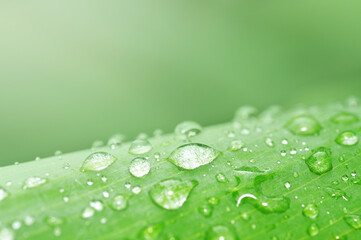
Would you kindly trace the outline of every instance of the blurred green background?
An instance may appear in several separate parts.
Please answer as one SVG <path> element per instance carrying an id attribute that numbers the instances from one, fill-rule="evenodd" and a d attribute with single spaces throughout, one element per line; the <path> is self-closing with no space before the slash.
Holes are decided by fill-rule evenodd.
<path id="1" fill-rule="evenodd" d="M 1 165 L 32 160 L 37 156 L 44 157 L 53 155 L 56 150 L 67 152 L 89 148 L 94 140 L 105 140 L 116 132 L 124 133 L 130 140 L 141 132 L 150 134 L 158 127 L 170 133 L 178 122 L 192 119 L 204 125 L 209 125 L 229 121 L 237 107 L 248 103 L 262 109 L 274 104 L 289 106 L 295 103 L 322 103 L 361 95 L 361 2 L 332 0 L 278 1 L 253 0 L 245 1 L 79 1 L 0 1 L 0 139 Z"/>

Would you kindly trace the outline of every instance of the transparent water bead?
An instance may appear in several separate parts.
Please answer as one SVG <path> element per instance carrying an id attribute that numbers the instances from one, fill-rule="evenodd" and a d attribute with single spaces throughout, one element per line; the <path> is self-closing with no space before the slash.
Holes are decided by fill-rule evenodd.
<path id="1" fill-rule="evenodd" d="M 350 226 L 355 229 L 361 229 L 361 219 L 360 215 L 348 215 L 344 217 L 345 222 Z"/>
<path id="2" fill-rule="evenodd" d="M 95 212 L 95 210 L 93 208 L 89 207 L 88 207 L 84 209 L 82 213 L 82 217 L 85 218 L 89 218 L 93 216 Z"/>
<path id="3" fill-rule="evenodd" d="M 131 144 L 128 151 L 131 154 L 136 155 L 140 155 L 148 153 L 152 149 L 152 145 L 150 143 L 147 139 L 136 139 L 138 140 L 134 140 Z"/>
<path id="4" fill-rule="evenodd" d="M 217 182 L 222 183 L 227 183 L 228 181 L 227 177 L 222 173 L 218 173 L 218 175 L 217 173 L 215 177 L 217 181 Z"/>
<path id="5" fill-rule="evenodd" d="M 320 147 L 312 151 L 312 155 L 308 158 L 307 158 L 305 162 L 309 168 L 311 172 L 312 172 L 319 175 L 323 174 L 332 170 L 332 166 L 331 151 L 330 149 L 324 147 Z"/>
<path id="6" fill-rule="evenodd" d="M 241 203 L 248 203 L 252 205 L 258 210 L 263 213 L 267 214 L 272 213 L 282 213 L 289 209 L 290 205 L 290 199 L 286 197 L 276 197 L 272 198 L 261 195 L 262 196 L 258 196 L 251 194 L 247 193 L 239 196 L 236 195 L 237 201 L 237 205 L 236 203 L 237 208 Z"/>
<path id="7" fill-rule="evenodd" d="M 238 108 L 235 114 L 234 120 L 237 121 L 241 121 L 241 122 L 248 119 L 252 117 L 254 117 L 258 114 L 258 110 L 255 107 L 251 106 L 243 106 L 239 108 Z"/>
<path id="8" fill-rule="evenodd" d="M 340 113 L 331 118 L 331 121 L 334 123 L 339 124 L 348 125 L 359 122 L 360 120 L 358 116 L 352 113 L 346 112 L 342 112 L 344 113 Z"/>
<path id="9" fill-rule="evenodd" d="M 37 187 L 46 183 L 47 181 L 47 179 L 39 177 L 30 177 L 26 179 L 23 186 L 23 189 L 28 189 Z"/>
<path id="10" fill-rule="evenodd" d="M 240 149 L 244 146 L 244 142 L 240 140 L 235 140 L 231 142 L 229 147 L 227 148 L 231 151 L 236 151 Z"/>
<path id="11" fill-rule="evenodd" d="M 6 198 L 8 197 L 8 192 L 4 189 L 0 187 L 0 202 Z"/>
<path id="12" fill-rule="evenodd" d="M 110 206 L 113 210 L 118 211 L 120 211 L 126 209 L 127 207 L 129 196 L 130 195 L 122 194 L 118 194 L 112 198 L 110 202 Z"/>
<path id="13" fill-rule="evenodd" d="M 199 183 L 196 181 L 191 181 L 176 179 L 166 179 L 155 185 L 154 185 L 149 194 L 153 201 L 159 206 L 165 209 L 172 210 L 178 209 L 183 206 L 192 190 Z"/>
<path id="14" fill-rule="evenodd" d="M 307 136 L 314 135 L 318 134 L 319 132 L 322 128 L 319 122 L 313 117 L 309 115 L 301 115 L 291 119 L 286 125 L 286 127 L 289 131 L 295 135 Z"/>
<path id="15" fill-rule="evenodd" d="M 158 240 L 160 236 L 163 231 L 164 227 L 164 224 L 162 223 L 159 223 L 146 227 L 143 229 L 138 233 L 138 238 L 136 239 L 153 240 Z"/>
<path id="16" fill-rule="evenodd" d="M 14 232 L 10 229 L 5 227 L 0 227 L 0 239 L 3 240 L 14 240 L 15 238 Z"/>
<path id="17" fill-rule="evenodd" d="M 105 152 L 95 152 L 97 153 L 90 154 L 84 161 L 82 166 L 80 170 L 83 172 L 92 171 L 100 171 L 105 169 L 115 162 L 117 159 L 117 158 L 110 154 Z"/>
<path id="18" fill-rule="evenodd" d="M 183 145 L 179 147 L 170 154 L 168 160 L 178 167 L 189 170 L 194 169 L 212 162 L 219 156 L 220 152 L 206 145 L 197 143 L 191 143 L 189 144 Z"/>
<path id="19" fill-rule="evenodd" d="M 192 137 L 198 134 L 202 131 L 202 127 L 197 123 L 193 121 L 184 121 L 176 126 L 175 130 L 175 134 L 178 136 L 184 137 L 187 138 Z"/>
<path id="20" fill-rule="evenodd" d="M 64 223 L 64 220 L 61 218 L 54 216 L 49 216 L 45 218 L 45 223 L 47 224 L 51 227 L 55 227 L 60 225 Z"/>
<path id="21" fill-rule="evenodd" d="M 210 204 L 203 204 L 205 205 L 201 205 L 198 209 L 198 212 L 202 214 L 202 215 L 206 217 L 210 217 L 212 214 L 213 210 L 213 206 Z"/>
<path id="22" fill-rule="evenodd" d="M 317 235 L 319 232 L 319 227 L 316 223 L 312 223 L 308 228 L 307 231 L 308 235 L 312 237 Z"/>
<path id="23" fill-rule="evenodd" d="M 124 140 L 124 135 L 120 134 L 117 134 L 113 135 L 113 136 L 109 138 L 107 145 L 112 149 L 114 149 L 120 146 Z"/>
<path id="24" fill-rule="evenodd" d="M 318 207 L 314 204 L 309 204 L 305 206 L 303 210 L 303 215 L 311 219 L 313 219 L 317 218 L 319 212 Z"/>
<path id="25" fill-rule="evenodd" d="M 102 202 L 98 200 L 94 200 L 96 201 L 92 201 L 89 203 L 90 207 L 91 207 L 95 210 L 98 211 L 102 211 L 104 207 Z"/>
<path id="26" fill-rule="evenodd" d="M 352 146 L 357 144 L 358 142 L 358 138 L 355 132 L 351 131 L 343 131 L 345 132 L 340 133 L 335 140 L 337 144 L 345 146 Z"/>
<path id="27" fill-rule="evenodd" d="M 238 239 L 233 230 L 232 230 L 226 226 L 222 225 L 215 225 L 217 226 L 213 226 L 207 231 L 205 239 L 208 240 L 234 240 Z"/>
<path id="28" fill-rule="evenodd" d="M 148 174 L 151 168 L 150 163 L 147 159 L 143 158 L 136 158 L 132 160 L 130 164 L 129 170 L 132 175 L 139 178 L 144 176 Z"/>
<path id="29" fill-rule="evenodd" d="M 266 138 L 265 140 L 265 144 L 269 147 L 273 148 L 275 145 L 274 141 L 270 138 Z"/>

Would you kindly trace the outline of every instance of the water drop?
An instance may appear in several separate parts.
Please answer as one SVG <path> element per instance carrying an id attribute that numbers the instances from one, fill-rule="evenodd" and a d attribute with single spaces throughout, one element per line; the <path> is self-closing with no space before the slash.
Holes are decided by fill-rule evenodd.
<path id="1" fill-rule="evenodd" d="M 340 189 L 333 188 L 329 187 L 328 187 L 325 189 L 326 191 L 332 198 L 337 199 L 341 198 L 345 200 L 346 201 L 350 200 L 349 199 L 349 195 L 348 197 L 347 194 L 343 191 Z"/>
<path id="2" fill-rule="evenodd" d="M 47 182 L 47 179 L 38 177 L 30 177 L 26 179 L 24 183 L 23 188 L 24 189 L 34 188 L 44 184 Z"/>
<path id="3" fill-rule="evenodd" d="M 318 215 L 319 211 L 317 206 L 314 204 L 309 204 L 305 206 L 303 210 L 303 215 L 311 219 L 315 219 Z"/>
<path id="4" fill-rule="evenodd" d="M 187 138 L 192 137 L 200 133 L 202 129 L 202 128 L 198 123 L 191 121 L 186 121 L 177 125 L 175 129 L 175 134 L 179 137 L 185 137 Z"/>
<path id="5" fill-rule="evenodd" d="M 112 149 L 114 149 L 120 146 L 122 143 L 125 137 L 123 137 L 125 136 L 120 134 L 116 134 L 111 137 L 110 138 L 108 141 L 107 145 Z"/>
<path id="6" fill-rule="evenodd" d="M 3 240 L 14 240 L 15 238 L 14 233 L 11 229 L 4 227 L 0 227 L 0 239 Z"/>
<path id="7" fill-rule="evenodd" d="M 164 228 L 164 224 L 162 223 L 157 223 L 159 224 L 152 225 L 147 227 L 143 229 L 139 232 L 137 240 L 138 239 L 151 240 L 155 240 L 159 239 L 160 236 Z"/>
<path id="8" fill-rule="evenodd" d="M 291 186 L 292 185 L 288 182 L 287 182 L 283 185 L 287 188 L 285 189 L 289 189 Z"/>
<path id="9" fill-rule="evenodd" d="M 240 149 L 244 146 L 244 143 L 240 140 L 235 140 L 231 142 L 228 148 L 228 150 L 232 151 L 236 151 Z"/>
<path id="10" fill-rule="evenodd" d="M 208 240 L 236 240 L 237 238 L 237 237 L 233 231 L 229 228 L 227 226 L 221 225 L 215 225 L 217 226 L 213 226 L 207 231 L 205 239 Z"/>
<path id="11" fill-rule="evenodd" d="M 286 129 L 287 127 L 292 134 L 296 135 L 307 136 L 314 135 L 318 134 L 321 129 L 321 126 L 317 120 L 311 116 L 307 115 L 301 115 L 291 119 L 286 125 Z"/>
<path id="12" fill-rule="evenodd" d="M 334 123 L 339 124 L 348 125 L 359 122 L 359 117 L 353 113 L 343 112 L 344 113 L 340 113 L 331 118 L 331 121 Z"/>
<path id="13" fill-rule="evenodd" d="M 126 209 L 127 207 L 129 196 L 130 195 L 122 194 L 118 194 L 112 198 L 110 202 L 110 206 L 113 210 L 118 211 L 120 211 Z"/>
<path id="14" fill-rule="evenodd" d="M 132 160 L 130 164 L 129 170 L 132 175 L 139 178 L 140 177 L 142 177 L 148 174 L 150 170 L 150 165 L 149 161 L 144 158 L 136 158 Z"/>
<path id="15" fill-rule="evenodd" d="M 104 146 L 104 142 L 99 140 L 95 140 L 97 141 L 94 141 L 92 145 L 92 149 L 94 149 L 94 150 L 103 146 Z"/>
<path id="16" fill-rule="evenodd" d="M 210 204 L 203 204 L 205 205 L 201 205 L 198 209 L 199 213 L 200 213 L 204 216 L 206 217 L 210 217 L 212 214 L 213 210 L 213 206 Z"/>
<path id="17" fill-rule="evenodd" d="M 0 202 L 3 200 L 7 197 L 8 197 L 8 192 L 4 189 L 0 187 Z"/>
<path id="18" fill-rule="evenodd" d="M 240 121 L 241 122 L 250 118 L 251 117 L 255 117 L 257 115 L 258 111 L 255 107 L 249 106 L 243 106 L 239 108 L 238 108 L 235 114 L 234 120 L 236 121 Z"/>
<path id="19" fill-rule="evenodd" d="M 30 226 L 35 222 L 34 218 L 28 215 L 24 217 L 24 221 L 25 225 Z"/>
<path id="20" fill-rule="evenodd" d="M 345 222 L 350 226 L 355 229 L 361 229 L 361 217 L 358 215 L 348 215 L 344 217 Z"/>
<path id="21" fill-rule="evenodd" d="M 312 155 L 308 158 L 307 158 L 305 162 L 309 168 L 311 172 L 315 173 L 319 175 L 323 174 L 331 170 L 332 170 L 332 166 L 331 153 L 330 149 L 322 147 L 321 147 L 312 151 Z"/>
<path id="22" fill-rule="evenodd" d="M 92 208 L 90 207 L 86 207 L 88 208 L 85 208 L 82 214 L 82 217 L 85 218 L 89 218 L 93 216 L 95 212 L 96 211 Z"/>
<path id="23" fill-rule="evenodd" d="M 132 192 L 137 195 L 138 194 L 140 193 L 142 189 L 138 186 L 136 186 L 132 188 Z"/>
<path id="24" fill-rule="evenodd" d="M 266 214 L 271 213 L 282 213 L 289 209 L 290 203 L 290 199 L 286 197 L 277 197 L 271 198 L 263 196 L 262 195 L 258 197 L 252 194 L 243 194 L 239 196 L 237 196 L 238 192 L 234 193 L 237 199 L 237 207 L 242 203 L 248 203 L 252 205 L 258 209 L 261 212 Z"/>
<path id="25" fill-rule="evenodd" d="M 108 198 L 110 194 L 108 193 L 110 192 L 104 191 L 102 193 L 104 198 Z"/>
<path id="26" fill-rule="evenodd" d="M 319 232 L 319 228 L 317 224 L 316 223 L 312 223 L 308 228 L 307 231 L 308 235 L 312 237 L 317 235 Z"/>
<path id="27" fill-rule="evenodd" d="M 218 205 L 219 203 L 219 199 L 215 197 L 210 197 L 208 198 L 207 199 L 208 203 L 212 204 L 213 205 Z"/>
<path id="28" fill-rule="evenodd" d="M 148 140 L 144 139 L 138 139 L 134 141 L 133 141 L 130 146 L 128 152 L 131 154 L 136 155 L 140 155 L 148 153 L 152 148 L 152 146 Z"/>
<path id="29" fill-rule="evenodd" d="M 84 172 L 89 171 L 100 171 L 105 169 L 108 167 L 117 160 L 117 158 L 110 154 L 105 152 L 97 152 L 88 156 L 84 161 L 82 166 L 80 170 Z"/>
<path id="30" fill-rule="evenodd" d="M 150 192 L 150 196 L 157 205 L 165 209 L 172 210 L 178 209 L 183 206 L 187 199 L 191 191 L 199 182 L 194 181 L 190 181 L 177 179 L 168 179 L 162 181 L 154 186 Z"/>
<path id="31" fill-rule="evenodd" d="M 60 225 L 63 224 L 64 220 L 58 217 L 53 216 L 49 216 L 45 218 L 45 223 L 49 225 L 51 227 L 55 227 Z"/>
<path id="32" fill-rule="evenodd" d="M 182 145 L 170 154 L 168 160 L 174 164 L 178 167 L 189 170 L 197 168 L 203 165 L 209 164 L 209 163 L 213 162 L 220 153 L 216 150 L 206 145 L 202 144 L 194 143 Z"/>
<path id="33" fill-rule="evenodd" d="M 97 211 L 102 211 L 103 209 L 103 203 L 101 201 L 97 200 L 96 201 L 92 201 L 89 203 L 90 207 L 91 207 Z"/>
<path id="34" fill-rule="evenodd" d="M 345 131 L 341 133 L 340 133 L 335 140 L 337 144 L 345 146 L 352 146 L 358 143 L 358 139 L 357 134 L 351 131 Z"/>
<path id="35" fill-rule="evenodd" d="M 227 183 L 228 181 L 227 177 L 222 173 L 219 173 L 215 175 L 217 182 L 222 183 Z"/>
<path id="36" fill-rule="evenodd" d="M 16 230 L 20 229 L 21 225 L 22 225 L 20 221 L 15 221 L 12 223 L 12 227 L 15 231 Z"/>
<path id="37" fill-rule="evenodd" d="M 270 138 L 266 138 L 265 140 L 265 144 L 269 147 L 271 147 L 271 148 L 275 146 L 274 141 Z"/>

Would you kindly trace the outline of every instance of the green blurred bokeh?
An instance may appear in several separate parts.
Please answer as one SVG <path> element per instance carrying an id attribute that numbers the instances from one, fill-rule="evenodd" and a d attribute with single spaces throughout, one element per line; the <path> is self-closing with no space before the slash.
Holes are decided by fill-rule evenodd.
<path id="1" fill-rule="evenodd" d="M 332 0 L 280 1 L 251 0 L 247 1 L 45 1 L 0 1 L 0 108 L 1 112 L 0 133 L 0 165 L 31 160 L 37 156 L 44 157 L 51 155 L 57 150 L 67 152 L 89 148 L 94 140 L 105 140 L 116 132 L 124 133 L 130 140 L 141 132 L 150 134 L 158 127 L 169 133 L 179 121 L 192 119 L 206 126 L 231 120 L 236 108 L 248 103 L 262 109 L 274 104 L 289 106 L 295 103 L 320 103 L 343 99 L 348 96 L 361 96 L 361 2 Z"/>

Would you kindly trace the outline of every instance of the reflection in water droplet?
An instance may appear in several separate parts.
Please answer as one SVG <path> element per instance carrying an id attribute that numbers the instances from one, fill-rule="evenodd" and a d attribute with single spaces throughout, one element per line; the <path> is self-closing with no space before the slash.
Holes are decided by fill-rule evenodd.
<path id="1" fill-rule="evenodd" d="M 29 177 L 29 178 L 25 180 L 23 187 L 23 189 L 25 189 L 34 188 L 44 184 L 47 182 L 47 179 L 38 177 Z"/>
<path id="2" fill-rule="evenodd" d="M 359 117 L 353 113 L 343 112 L 344 113 L 340 113 L 331 118 L 331 121 L 334 123 L 339 124 L 348 125 L 359 122 Z"/>
<path id="3" fill-rule="evenodd" d="M 321 126 L 317 120 L 311 116 L 307 115 L 301 115 L 291 119 L 286 125 L 286 129 L 287 127 L 292 134 L 296 135 L 307 136 L 314 135 L 318 134 L 321 129 Z"/>
<path id="4" fill-rule="evenodd" d="M 118 194 L 111 199 L 110 203 L 110 207 L 114 210 L 119 211 L 123 210 L 127 208 L 127 204 L 129 197 L 129 195 L 122 194 Z"/>
<path id="5" fill-rule="evenodd" d="M 194 143 L 183 145 L 172 152 L 168 159 L 172 163 L 181 168 L 191 170 L 189 169 L 194 169 L 207 164 L 211 163 L 220 153 L 214 149 L 206 145 L 202 144 Z"/>
<path id="6" fill-rule="evenodd" d="M 97 152 L 88 156 L 84 161 L 82 166 L 80 170 L 84 172 L 89 171 L 100 171 L 105 169 L 117 160 L 117 158 L 110 154 L 105 152 Z"/>
<path id="7" fill-rule="evenodd" d="M 217 182 L 221 183 L 225 183 L 229 181 L 228 180 L 226 176 L 222 173 L 219 173 L 215 175 Z"/>
<path id="8" fill-rule="evenodd" d="M 139 178 L 140 177 L 142 177 L 148 174 L 150 170 L 150 165 L 149 161 L 144 158 L 134 158 L 130 164 L 129 170 L 132 175 Z"/>
<path id="9" fill-rule="evenodd" d="M 178 209 L 183 206 L 187 199 L 191 191 L 199 182 L 193 181 L 189 181 L 177 179 L 168 179 L 163 181 L 153 186 L 152 190 L 149 192 L 150 196 L 157 205 L 165 209 L 172 210 Z"/>
<path id="10" fill-rule="evenodd" d="M 208 240 L 236 240 L 237 238 L 233 230 L 232 230 L 226 226 L 222 225 L 215 225 L 217 226 L 213 226 L 207 231 L 205 239 Z"/>
<path id="11" fill-rule="evenodd" d="M 177 125 L 175 129 L 175 134 L 179 137 L 183 137 L 187 138 L 192 137 L 198 134 L 202 131 L 202 127 L 197 123 L 193 121 L 186 121 Z"/>
<path id="12" fill-rule="evenodd" d="M 330 149 L 322 147 L 312 150 L 312 154 L 305 162 L 309 168 L 311 172 L 315 173 L 319 175 L 320 175 L 332 170 L 332 164 L 331 153 Z"/>
<path id="13" fill-rule="evenodd" d="M 201 205 L 198 209 L 199 213 L 200 213 L 204 216 L 206 217 L 210 217 L 212 215 L 213 207 L 211 204 L 203 204 L 205 205 Z"/>
<path id="14" fill-rule="evenodd" d="M 361 219 L 360 215 L 348 215 L 344 217 L 344 219 L 347 224 L 355 229 L 361 229 Z"/>
<path id="15" fill-rule="evenodd" d="M 341 133 L 340 133 L 335 140 L 337 144 L 345 146 L 352 146 L 357 144 L 358 143 L 358 139 L 357 134 L 351 131 L 345 131 Z"/>
<path id="16" fill-rule="evenodd" d="M 303 215 L 311 219 L 315 219 L 318 215 L 319 211 L 317 206 L 313 204 L 309 204 L 305 206 L 303 210 Z"/>
<path id="17" fill-rule="evenodd" d="M 128 152 L 131 154 L 136 155 L 140 155 L 148 153 L 152 148 L 152 146 L 148 140 L 144 139 L 138 139 L 134 141 L 133 141 L 130 146 Z"/>

